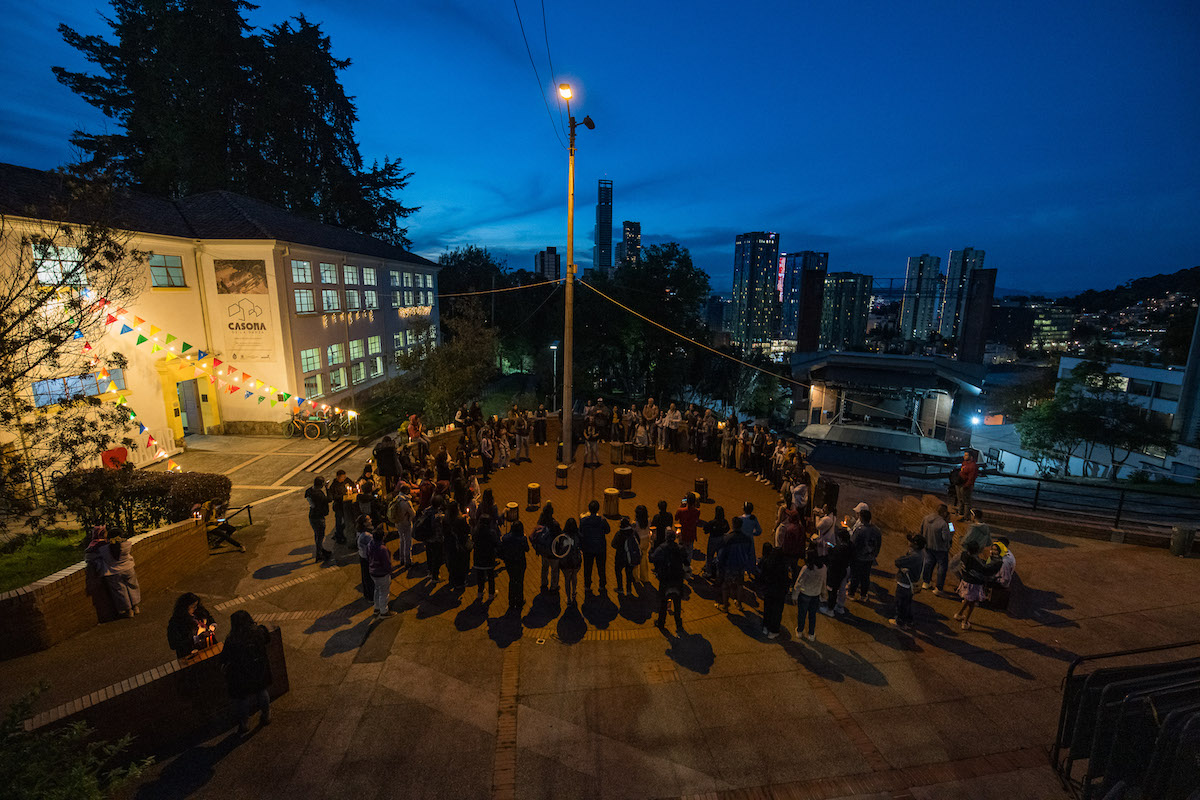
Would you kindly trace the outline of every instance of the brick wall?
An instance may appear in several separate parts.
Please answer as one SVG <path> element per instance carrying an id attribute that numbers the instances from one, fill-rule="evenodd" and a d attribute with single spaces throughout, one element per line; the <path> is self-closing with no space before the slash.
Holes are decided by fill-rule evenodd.
<path id="1" fill-rule="evenodd" d="M 168 753 L 183 741 L 233 726 L 236 720 L 218 658 L 221 648 L 219 644 L 183 662 L 176 660 L 61 705 L 25 721 L 25 730 L 51 729 L 83 721 L 99 740 L 114 741 L 130 733 L 135 737 L 124 757 L 134 758 Z M 289 690 L 289 681 L 280 629 L 273 627 L 268 652 L 272 676 L 270 694 L 273 700 Z"/>
<path id="2" fill-rule="evenodd" d="M 42 650 L 114 617 L 115 613 L 106 588 L 102 582 L 89 577 L 83 561 L 19 589 L 0 594 L 0 659 L 6 659 Z M 205 563 L 209 552 L 206 533 L 202 523 L 191 519 L 130 538 L 139 583 L 143 593 L 175 583 Z"/>

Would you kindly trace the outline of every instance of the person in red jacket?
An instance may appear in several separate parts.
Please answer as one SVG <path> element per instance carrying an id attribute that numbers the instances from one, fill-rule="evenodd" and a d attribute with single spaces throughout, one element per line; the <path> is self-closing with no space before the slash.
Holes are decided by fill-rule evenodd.
<path id="1" fill-rule="evenodd" d="M 697 495 L 693 492 L 688 494 L 683 505 L 675 513 L 674 518 L 678 525 L 679 533 L 679 543 L 686 554 L 685 571 L 690 575 L 694 547 L 697 537 L 697 531 L 700 514 Z"/>
<path id="2" fill-rule="evenodd" d="M 978 474 L 978 468 L 974 451 L 969 449 L 963 453 L 963 461 L 959 473 L 960 481 L 957 487 L 957 496 L 958 506 L 957 511 L 960 517 L 966 518 L 970 512 L 970 507 L 974 487 Z"/>

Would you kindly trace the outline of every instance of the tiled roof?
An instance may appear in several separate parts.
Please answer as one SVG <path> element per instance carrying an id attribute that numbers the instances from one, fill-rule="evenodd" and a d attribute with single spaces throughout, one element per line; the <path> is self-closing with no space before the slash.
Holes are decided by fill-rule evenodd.
<path id="1" fill-rule="evenodd" d="M 433 266 L 434 262 L 376 238 L 307 219 L 258 200 L 226 191 L 212 191 L 174 201 L 122 188 L 117 194 L 108 224 L 128 231 L 201 239 L 269 239 L 362 255 Z M 52 209 L 65 194 L 64 178 L 55 173 L 0 163 L 0 213 L 35 218 L 51 218 L 55 213 Z"/>

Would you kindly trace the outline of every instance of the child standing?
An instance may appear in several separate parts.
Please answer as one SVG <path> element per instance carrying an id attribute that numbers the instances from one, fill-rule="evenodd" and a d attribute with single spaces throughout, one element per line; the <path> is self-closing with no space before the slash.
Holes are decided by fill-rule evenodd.
<path id="1" fill-rule="evenodd" d="M 889 621 L 901 630 L 912 630 L 914 618 L 912 608 L 914 593 L 919 585 L 919 579 L 924 560 L 925 539 L 923 535 L 917 534 L 909 537 L 910 547 L 908 552 L 895 560 L 896 571 L 896 616 Z"/>
<path id="2" fill-rule="evenodd" d="M 816 615 L 820 606 L 820 595 L 826 581 L 826 570 L 822 560 L 818 557 L 815 548 L 807 551 L 804 560 L 804 564 L 793 588 L 792 595 L 797 605 L 797 622 L 796 635 L 800 636 L 806 620 L 808 629 L 807 638 L 810 642 L 815 640 Z"/>

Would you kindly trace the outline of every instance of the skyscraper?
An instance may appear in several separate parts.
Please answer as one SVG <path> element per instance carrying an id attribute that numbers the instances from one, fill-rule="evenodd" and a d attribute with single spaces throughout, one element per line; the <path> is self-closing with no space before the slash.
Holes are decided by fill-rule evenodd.
<path id="1" fill-rule="evenodd" d="M 962 304 L 957 333 L 956 359 L 960 361 L 978 364 L 983 364 L 986 349 L 987 335 L 990 330 L 990 316 L 995 287 L 996 269 L 975 268 L 970 270 L 970 275 Z"/>
<path id="2" fill-rule="evenodd" d="M 738 235 L 735 242 L 733 297 L 733 322 L 731 330 L 732 342 L 748 353 L 756 345 L 763 346 L 771 341 L 777 329 L 778 319 L 778 234 L 771 232 L 752 232 Z"/>
<path id="3" fill-rule="evenodd" d="M 641 226 L 639 222 L 625 220 L 622 227 L 622 241 L 616 244 L 616 252 L 615 265 L 635 265 L 641 254 Z"/>
<path id="4" fill-rule="evenodd" d="M 795 340 L 797 352 L 811 352 L 817 348 L 821 323 L 823 290 L 828 264 L 828 252 L 803 251 L 798 253 L 786 253 L 781 256 L 781 294 L 778 338 L 784 340 Z"/>
<path id="5" fill-rule="evenodd" d="M 827 273 L 824 280 L 822 310 L 820 321 L 820 350 L 846 350 L 861 347 L 865 341 L 867 321 L 870 310 L 873 279 L 869 275 L 847 272 Z"/>
<path id="6" fill-rule="evenodd" d="M 960 331 L 960 322 L 968 301 L 968 289 L 972 272 L 983 268 L 985 252 L 968 247 L 961 250 L 950 250 L 943 300 L 940 313 L 939 331 L 943 339 L 953 343 L 959 341 Z"/>
<path id="7" fill-rule="evenodd" d="M 938 306 L 940 275 L 940 258 L 926 254 L 908 259 L 904 291 L 901 305 L 900 334 L 905 340 L 925 341 L 930 333 L 937 330 L 935 317 Z"/>
<path id="8" fill-rule="evenodd" d="M 558 280 L 562 277 L 561 270 L 561 254 L 557 253 L 556 247 L 551 246 L 535 255 L 534 266 L 534 272 L 547 280 Z"/>
<path id="9" fill-rule="evenodd" d="M 593 258 L 593 269 L 605 275 L 611 275 L 613 264 L 612 239 L 613 181 L 600 178 L 598 182 L 598 198 L 596 206 L 595 217 Z"/>

